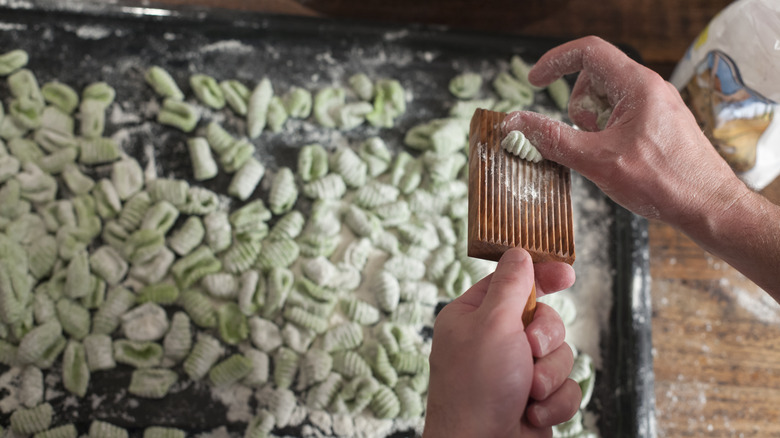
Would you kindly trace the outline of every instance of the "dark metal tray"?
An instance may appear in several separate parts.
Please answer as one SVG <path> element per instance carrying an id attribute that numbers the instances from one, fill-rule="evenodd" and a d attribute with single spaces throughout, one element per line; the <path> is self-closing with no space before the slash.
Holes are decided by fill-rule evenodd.
<path id="1" fill-rule="evenodd" d="M 168 69 L 182 85 L 191 73 L 202 72 L 221 79 L 236 78 L 252 83 L 267 75 L 279 90 L 304 83 L 314 88 L 344 83 L 351 74 L 362 71 L 373 77 L 392 77 L 400 80 L 414 94 L 414 101 L 395 127 L 381 132 L 387 142 L 399 144 L 404 132 L 416 123 L 448 114 L 445 102 L 451 101 L 445 85 L 453 75 L 466 70 L 492 74 L 515 53 L 531 62 L 561 41 L 449 30 L 436 27 L 402 26 L 328 19 L 266 15 L 239 11 L 142 7 L 131 5 L 70 2 L 22 2 L 0 0 L 0 52 L 20 47 L 32 55 L 29 66 L 42 82 L 56 78 L 77 88 L 101 79 L 114 86 L 123 111 L 153 118 L 145 104 L 156 99 L 144 83 L 143 71 L 153 63 Z M 609 257 L 613 274 L 613 304 L 610 313 L 610 329 L 601 335 L 603 370 L 599 371 L 591 409 L 598 417 L 598 430 L 603 437 L 654 437 L 655 433 L 647 222 L 607 200 L 611 213 Z M 185 426 L 191 430 L 208 430 L 224 423 L 224 408 L 211 400 L 208 389 L 195 385 L 162 401 L 144 401 L 140 405 L 102 406 L 94 412 L 99 418 L 123 424 L 137 422 Z M 154 143 L 156 161 L 165 165 L 166 175 L 190 179 L 188 159 L 181 160 L 185 135 L 153 126 L 135 131 L 132 143 L 124 144 L 131 154 L 142 157 L 143 144 Z M 294 165 L 293 147 L 313 141 L 345 141 L 366 137 L 365 127 L 326 139 L 303 128 L 277 135 L 264 134 L 257 148 L 268 165 Z M 129 379 L 129 370 L 120 369 L 109 379 L 95 373 L 90 387 L 93 399 L 114 400 Z M 85 424 L 93 413 L 89 406 L 66 407 L 63 400 L 53 400 L 60 417 Z M 139 122 L 117 120 L 109 116 L 106 130 L 130 129 Z M 580 178 L 590 196 L 607 199 L 595 186 Z M 0 424 L 7 423 L 7 416 L 0 415 Z M 229 48 L 218 44 L 230 41 Z"/>

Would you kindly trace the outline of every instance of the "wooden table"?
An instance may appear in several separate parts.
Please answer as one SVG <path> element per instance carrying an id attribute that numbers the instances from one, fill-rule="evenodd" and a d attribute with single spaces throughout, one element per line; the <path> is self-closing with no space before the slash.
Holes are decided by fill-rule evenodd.
<path id="1" fill-rule="evenodd" d="M 780 435 L 780 308 L 753 284 L 723 262 L 700 249 L 684 235 L 661 223 L 651 222 L 650 242 L 653 306 L 653 325 L 658 433 L 659 437 L 763 437 Z M 639 51 L 646 65 L 667 78 L 689 45 L 715 14 L 729 4 L 729 0 L 505 0 L 485 2 L 458 0 L 360 0 L 162 0 L 162 3 L 213 6 L 280 13 L 354 18 L 400 22 L 422 22 L 449 25 L 453 27 L 541 36 L 572 38 L 594 33 L 612 42 L 630 45 Z M 780 201 L 780 180 L 762 192 L 775 202 Z"/>

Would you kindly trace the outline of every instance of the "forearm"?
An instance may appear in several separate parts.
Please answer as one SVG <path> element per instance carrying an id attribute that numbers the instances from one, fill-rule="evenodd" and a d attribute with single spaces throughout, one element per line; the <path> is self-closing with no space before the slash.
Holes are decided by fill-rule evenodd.
<path id="1" fill-rule="evenodd" d="M 691 220 L 677 227 L 704 249 L 721 258 L 753 281 L 772 296 L 776 301 L 780 302 L 780 215 L 780 207 L 759 194 L 752 191 L 737 181 L 724 190 L 703 209 L 695 214 Z"/>

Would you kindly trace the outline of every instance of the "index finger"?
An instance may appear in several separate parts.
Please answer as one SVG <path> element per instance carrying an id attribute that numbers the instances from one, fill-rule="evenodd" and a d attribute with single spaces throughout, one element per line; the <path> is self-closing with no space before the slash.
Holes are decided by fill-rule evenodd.
<path id="1" fill-rule="evenodd" d="M 639 66 L 622 51 L 613 45 L 602 39 L 594 36 L 589 36 L 565 43 L 547 52 L 540 58 L 529 72 L 528 78 L 531 83 L 538 86 L 545 86 L 565 75 L 585 71 L 598 82 L 608 84 L 607 94 L 610 99 L 618 99 L 623 90 L 629 90 L 633 88 L 632 82 L 635 78 L 635 69 Z"/>

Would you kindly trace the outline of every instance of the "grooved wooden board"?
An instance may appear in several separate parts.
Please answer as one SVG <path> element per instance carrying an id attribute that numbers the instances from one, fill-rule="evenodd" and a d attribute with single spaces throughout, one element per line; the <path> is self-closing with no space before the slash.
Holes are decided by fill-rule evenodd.
<path id="1" fill-rule="evenodd" d="M 520 158 L 501 148 L 502 131 L 500 125 L 507 114 L 479 109 L 472 118 L 469 144 L 469 199 L 468 252 L 470 256 L 497 261 L 507 249 L 519 246 L 527 250 L 535 262 L 548 261 L 562 261 L 572 265 L 575 255 L 572 216 L 571 183 L 569 169 L 547 160 L 535 163 Z"/>

